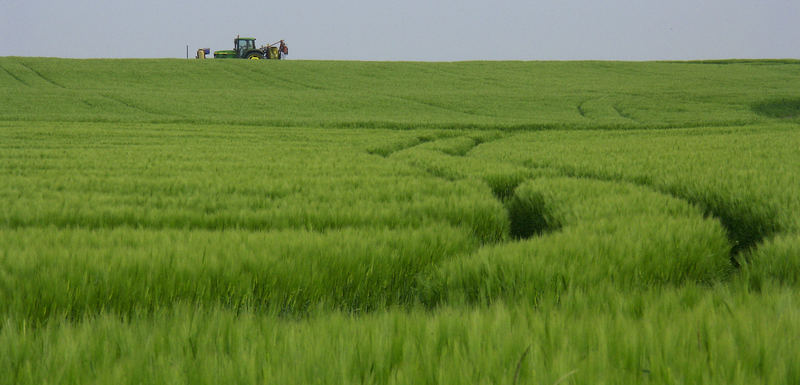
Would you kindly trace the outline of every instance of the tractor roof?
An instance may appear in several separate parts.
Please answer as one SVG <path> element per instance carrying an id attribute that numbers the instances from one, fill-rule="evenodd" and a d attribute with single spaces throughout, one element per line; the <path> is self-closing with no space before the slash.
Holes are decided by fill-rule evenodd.
<path id="1" fill-rule="evenodd" d="M 239 37 L 236 39 L 243 40 L 256 40 L 255 38 L 249 37 Z"/>

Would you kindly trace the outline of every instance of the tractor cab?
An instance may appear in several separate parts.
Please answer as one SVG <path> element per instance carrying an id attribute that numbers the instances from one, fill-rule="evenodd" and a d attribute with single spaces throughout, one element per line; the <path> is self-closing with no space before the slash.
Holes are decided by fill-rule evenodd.
<path id="1" fill-rule="evenodd" d="M 256 49 L 255 40 L 254 38 L 243 38 L 237 37 L 234 41 L 234 49 L 236 52 L 238 57 L 245 57 L 251 51 Z"/>

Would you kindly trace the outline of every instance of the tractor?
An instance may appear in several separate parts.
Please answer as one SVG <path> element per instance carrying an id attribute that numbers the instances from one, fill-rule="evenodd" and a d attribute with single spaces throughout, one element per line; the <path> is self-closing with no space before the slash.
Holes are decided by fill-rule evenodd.
<path id="1" fill-rule="evenodd" d="M 284 55 L 288 54 L 288 49 L 283 40 L 271 44 L 256 48 L 255 38 L 243 37 L 237 36 L 234 40 L 234 50 L 226 50 L 214 51 L 214 58 L 235 58 L 255 60 L 266 59 L 281 59 Z"/>

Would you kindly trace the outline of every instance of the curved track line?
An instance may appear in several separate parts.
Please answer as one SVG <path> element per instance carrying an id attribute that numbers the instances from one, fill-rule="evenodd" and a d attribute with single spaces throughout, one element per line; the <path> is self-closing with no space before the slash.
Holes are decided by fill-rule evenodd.
<path id="1" fill-rule="evenodd" d="M 615 104 L 611 106 L 617 114 L 622 118 L 632 121 L 636 123 L 642 123 L 637 120 L 633 118 L 630 114 L 626 113 L 616 104 Z"/>
<path id="2" fill-rule="evenodd" d="M 728 234 L 728 238 L 731 244 L 731 263 L 738 268 L 739 263 L 736 258 L 741 252 L 751 251 L 769 237 L 780 232 L 780 226 L 775 222 L 762 222 L 757 218 L 747 217 L 743 218 L 746 223 L 744 227 L 748 228 L 757 227 L 766 230 L 753 234 L 744 234 L 755 236 L 737 239 L 736 235 L 740 234 L 739 227 L 734 225 L 743 219 L 732 216 L 715 209 L 705 201 L 677 193 L 667 186 L 657 186 L 647 176 L 641 177 L 611 177 L 564 167 L 530 164 L 529 167 L 556 171 L 561 176 L 573 178 L 583 178 L 611 182 L 629 183 L 638 186 L 685 201 L 699 207 L 720 222 Z"/>
<path id="3" fill-rule="evenodd" d="M 738 268 L 738 262 L 736 258 L 742 251 L 751 250 L 772 234 L 779 232 L 777 224 L 771 223 L 760 223 L 758 218 L 745 218 L 746 222 L 758 225 L 769 230 L 757 234 L 753 239 L 738 239 L 737 234 L 740 234 L 738 227 L 734 225 L 741 218 L 736 218 L 716 210 L 704 201 L 679 194 L 666 187 L 655 186 L 648 177 L 634 178 L 618 178 L 578 171 L 565 167 L 552 166 L 529 163 L 526 167 L 551 170 L 564 177 L 575 178 L 584 178 L 616 183 L 627 183 L 692 204 L 699 207 L 718 221 L 726 231 L 731 247 L 731 263 Z M 411 164 L 414 166 L 432 176 L 449 181 L 455 180 L 453 178 L 444 176 L 429 167 Z M 406 148 L 412 148 L 423 143 L 417 143 Z M 458 158 L 458 157 L 442 152 L 443 155 Z M 529 179 L 519 180 L 518 185 Z M 493 196 L 503 203 L 501 197 Z"/>

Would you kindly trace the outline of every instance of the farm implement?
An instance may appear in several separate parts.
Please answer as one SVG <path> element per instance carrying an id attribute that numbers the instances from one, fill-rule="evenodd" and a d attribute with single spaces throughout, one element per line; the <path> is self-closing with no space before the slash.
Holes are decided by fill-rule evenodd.
<path id="1" fill-rule="evenodd" d="M 213 53 L 215 59 L 222 58 L 231 58 L 257 60 L 266 59 L 270 59 L 279 60 L 288 54 L 288 47 L 283 40 L 257 48 L 255 43 L 256 39 L 248 37 L 241 37 L 237 36 L 234 40 L 234 49 L 230 50 L 218 50 Z M 206 48 L 198 49 L 196 59 L 205 59 L 206 55 L 210 54 L 210 49 Z"/>

